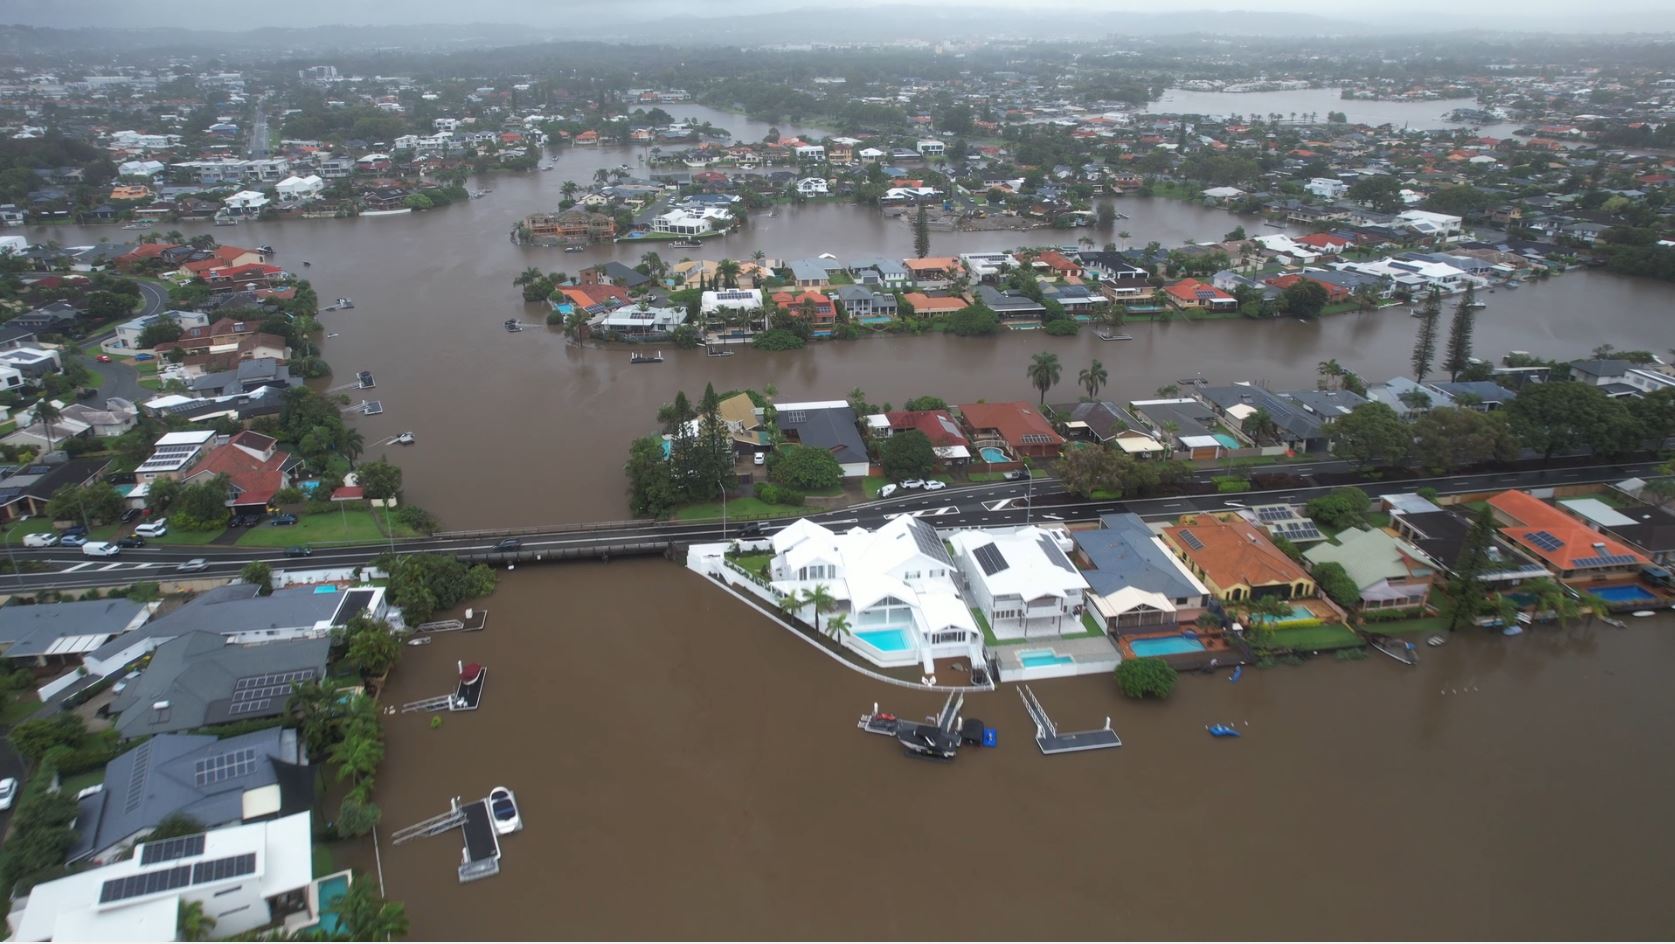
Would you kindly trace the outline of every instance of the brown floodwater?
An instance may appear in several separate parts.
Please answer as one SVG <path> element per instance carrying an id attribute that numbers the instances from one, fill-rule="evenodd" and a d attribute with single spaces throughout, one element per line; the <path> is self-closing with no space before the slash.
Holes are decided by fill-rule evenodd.
<path id="1" fill-rule="evenodd" d="M 782 398 L 839 399 L 858 386 L 879 404 L 931 393 L 952 400 L 1035 398 L 1024 369 L 1036 351 L 1056 351 L 1064 364 L 1064 381 L 1053 395 L 1073 396 L 1076 372 L 1098 357 L 1110 372 L 1109 397 L 1137 398 L 1198 371 L 1217 381 L 1256 380 L 1279 386 L 1313 386 L 1317 362 L 1334 358 L 1373 382 L 1407 370 L 1415 322 L 1401 309 L 1335 316 L 1317 324 L 1266 322 L 1133 323 L 1134 342 L 1100 343 L 1091 332 L 1063 339 L 1030 332 L 972 341 L 939 336 L 815 344 L 804 351 L 767 354 L 744 348 L 730 358 L 706 358 L 702 352 L 665 350 L 666 364 L 630 366 L 626 349 L 578 348 L 545 326 L 510 335 L 500 325 L 511 317 L 540 325 L 545 306 L 524 304 L 511 279 L 527 266 L 570 272 L 610 258 L 633 264 L 648 247 L 626 242 L 577 254 L 510 243 L 512 223 L 529 211 L 556 206 L 564 179 L 591 182 L 595 170 L 625 163 L 641 174 L 638 148 L 574 148 L 557 155 L 555 171 L 474 179 L 472 187 L 493 187 L 489 196 L 429 213 L 348 220 L 312 220 L 199 229 L 226 241 L 275 247 L 282 265 L 313 280 L 322 298 L 353 297 L 354 311 L 324 314 L 327 356 L 341 382 L 360 370 L 374 370 L 385 414 L 356 421 L 371 443 L 403 431 L 415 432 L 419 445 L 392 453 L 403 464 L 407 496 L 458 528 L 618 519 L 627 515 L 621 466 L 630 440 L 654 430 L 656 408 L 683 389 L 695 397 L 709 381 L 721 389 L 774 385 Z M 1601 342 L 1624 348 L 1664 349 L 1672 303 L 1666 284 L 1580 270 L 1538 285 L 1483 296 L 1489 307 L 1478 315 L 1477 351 L 1492 358 L 1514 349 L 1550 356 L 1583 356 Z M 760 248 L 770 257 L 911 255 L 911 227 L 874 211 L 828 202 L 755 214 L 746 230 L 706 244 L 704 256 L 743 258 Z M 1221 210 L 1167 200 L 1120 198 L 1117 233 L 1089 235 L 1133 245 L 1219 239 L 1238 225 L 1258 225 Z M 1077 232 L 936 233 L 932 254 L 1075 241 Z M 34 227 L 29 238 L 71 244 L 132 236 L 111 228 Z M 679 117 L 707 118 L 750 139 L 767 130 L 694 105 L 670 109 Z"/>
<path id="2" fill-rule="evenodd" d="M 1133 704 L 1106 677 L 1040 682 L 1034 689 L 1061 726 L 1098 726 L 1108 714 L 1126 743 L 1120 750 L 1046 758 L 1038 754 L 1013 686 L 970 700 L 966 713 L 999 728 L 999 746 L 940 764 L 903 757 L 891 742 L 856 731 L 853 719 L 874 702 L 905 715 L 934 712 L 941 699 L 872 682 L 836 665 L 694 575 L 663 561 L 532 568 L 508 575 L 491 599 L 489 629 L 406 650 L 387 696 L 391 703 L 447 691 L 458 659 L 490 666 L 483 709 L 431 729 L 423 715 L 391 716 L 378 793 L 387 832 L 502 784 L 517 791 L 526 829 L 504 840 L 503 874 L 469 885 L 457 884 L 458 833 L 382 850 L 387 893 L 406 902 L 417 939 L 1283 938 L 1664 938 L 1675 915 L 1666 887 L 1675 859 L 1666 785 L 1675 771 L 1666 667 L 1675 650 L 1668 620 L 1456 640 L 1410 669 L 1383 658 L 1248 671 L 1237 685 L 1218 677 L 1187 676 L 1166 705 Z M 1216 741 L 1202 730 L 1206 722 L 1235 722 L 1245 737 Z"/>

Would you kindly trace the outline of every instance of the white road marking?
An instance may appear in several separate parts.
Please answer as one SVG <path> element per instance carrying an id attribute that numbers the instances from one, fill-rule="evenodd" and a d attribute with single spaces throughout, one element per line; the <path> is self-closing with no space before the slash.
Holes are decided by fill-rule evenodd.
<path id="1" fill-rule="evenodd" d="M 98 568 L 101 571 L 108 571 L 121 568 L 125 565 L 119 563 L 111 563 Z"/>
<path id="2" fill-rule="evenodd" d="M 93 566 L 91 562 L 84 562 L 66 568 L 61 572 L 66 573 L 70 573 L 82 570 L 87 568 Z"/>

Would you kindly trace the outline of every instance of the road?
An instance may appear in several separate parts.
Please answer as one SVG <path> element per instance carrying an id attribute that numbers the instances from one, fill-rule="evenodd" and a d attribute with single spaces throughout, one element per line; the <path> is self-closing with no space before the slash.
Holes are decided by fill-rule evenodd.
<path id="1" fill-rule="evenodd" d="M 1341 485 L 1313 485 L 1264 491 L 1126 500 L 1089 501 L 1064 493 L 1051 478 L 1025 483 L 989 483 L 933 492 L 915 492 L 807 516 L 830 527 L 876 527 L 901 514 L 919 517 L 942 529 L 1093 520 L 1105 513 L 1132 512 L 1151 519 L 1170 518 L 1186 513 L 1225 510 L 1231 506 L 1285 501 L 1306 502 Z M 308 567 L 362 567 L 393 547 L 403 553 L 446 553 L 470 561 L 505 562 L 611 554 L 659 553 L 671 543 L 692 543 L 738 537 L 738 522 L 707 521 L 694 523 L 629 522 L 616 525 L 581 525 L 516 532 L 522 546 L 511 552 L 497 551 L 496 543 L 513 532 L 458 532 L 378 544 L 317 549 L 307 560 Z M 285 556 L 282 548 L 155 546 L 125 551 L 119 559 L 88 559 L 72 548 L 7 549 L 14 559 L 36 561 L 52 570 L 0 576 L 0 593 L 115 585 L 183 576 L 176 568 L 184 561 L 201 558 L 206 564 L 197 576 L 234 577 L 251 560 L 264 560 L 277 567 L 296 566 L 300 561 Z M 1655 473 L 1655 461 L 1546 467 L 1531 470 L 1379 481 L 1366 486 L 1376 493 L 1416 490 L 1428 486 L 1444 494 L 1608 482 Z M 763 523 L 764 534 L 771 534 L 788 523 L 788 518 Z"/>
<path id="2" fill-rule="evenodd" d="M 268 97 L 265 93 L 257 98 L 254 106 L 252 128 L 248 151 L 248 157 L 252 159 L 265 159 L 269 153 L 267 118 L 265 112 L 265 103 Z"/>
<path id="3" fill-rule="evenodd" d="M 151 398 L 155 394 L 140 385 L 138 372 L 128 363 L 120 361 L 101 363 L 94 358 L 103 342 L 114 335 L 114 328 L 87 339 L 83 344 L 90 353 L 83 356 L 86 365 L 98 379 L 99 401 L 118 396 L 137 404 Z M 142 308 L 132 317 L 150 317 L 169 309 L 169 298 L 167 292 L 156 284 L 141 280 L 134 280 L 142 296 Z"/>

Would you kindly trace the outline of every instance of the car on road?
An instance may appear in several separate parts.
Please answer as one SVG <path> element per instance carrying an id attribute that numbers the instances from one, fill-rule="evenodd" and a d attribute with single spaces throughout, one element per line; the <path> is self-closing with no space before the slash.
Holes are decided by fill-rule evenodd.
<path id="1" fill-rule="evenodd" d="M 755 521 L 745 523 L 740 527 L 738 533 L 740 538 L 757 538 L 763 536 L 763 527 L 761 522 Z"/>
<path id="2" fill-rule="evenodd" d="M 312 548 L 308 545 L 294 546 L 286 548 L 284 553 L 287 558 L 300 558 L 312 556 Z"/>
<path id="3" fill-rule="evenodd" d="M 119 519 L 121 523 L 128 523 L 139 517 L 143 513 L 141 509 L 132 507 L 125 510 L 122 514 Z"/>
<path id="4" fill-rule="evenodd" d="M 892 483 L 883 485 L 879 490 L 878 495 L 879 498 L 887 498 L 894 494 L 899 487 Z"/>
<path id="5" fill-rule="evenodd" d="M 199 572 L 207 569 L 209 565 L 207 560 L 202 558 L 195 558 L 179 564 L 175 569 L 179 572 Z"/>
<path id="6" fill-rule="evenodd" d="M 134 534 L 144 537 L 160 537 L 168 534 L 167 517 L 142 523 L 134 528 Z"/>
<path id="7" fill-rule="evenodd" d="M 1030 478 L 1030 471 L 1026 468 L 1005 472 L 1003 478 L 1010 481 L 1026 480 Z"/>
<path id="8" fill-rule="evenodd" d="M 287 513 L 273 516 L 269 522 L 271 526 L 286 526 L 295 525 L 298 520 L 296 515 Z"/>
<path id="9" fill-rule="evenodd" d="M 10 810 L 16 798 L 18 790 L 18 782 L 16 778 L 8 777 L 0 781 L 0 810 Z"/>
<path id="10" fill-rule="evenodd" d="M 120 546 L 114 543 L 99 541 L 87 541 L 81 547 L 83 555 L 88 557 L 105 558 L 118 556 L 121 550 Z"/>
<path id="11" fill-rule="evenodd" d="M 900 487 L 904 490 L 914 490 L 923 488 L 925 485 L 925 481 L 921 479 L 909 479 L 900 483 Z"/>
<path id="12" fill-rule="evenodd" d="M 24 535 L 22 544 L 26 547 L 50 547 L 56 545 L 59 540 L 59 536 L 51 532 L 38 532 Z"/>
<path id="13" fill-rule="evenodd" d="M 515 551 L 520 549 L 522 545 L 522 540 L 515 538 L 508 538 L 500 541 L 494 545 L 494 550 L 499 551 Z"/>
<path id="14" fill-rule="evenodd" d="M 88 532 L 88 528 L 84 525 L 72 525 L 67 527 L 63 530 L 62 535 L 67 536 L 86 536 Z"/>
<path id="15" fill-rule="evenodd" d="M 64 535 L 59 542 L 62 546 L 75 547 L 80 547 L 89 543 L 88 538 L 83 534 L 76 534 L 73 533 Z"/>
<path id="16" fill-rule="evenodd" d="M 132 549 L 145 547 L 146 543 L 144 538 L 137 535 L 121 538 L 114 542 L 119 547 Z"/>
<path id="17" fill-rule="evenodd" d="M 104 354 L 96 355 L 96 361 L 100 363 L 111 363 L 112 359 L 110 355 Z"/>
<path id="18" fill-rule="evenodd" d="M 947 483 L 942 481 L 933 479 L 926 481 L 924 486 L 925 490 L 930 491 L 940 490 L 947 487 Z"/>

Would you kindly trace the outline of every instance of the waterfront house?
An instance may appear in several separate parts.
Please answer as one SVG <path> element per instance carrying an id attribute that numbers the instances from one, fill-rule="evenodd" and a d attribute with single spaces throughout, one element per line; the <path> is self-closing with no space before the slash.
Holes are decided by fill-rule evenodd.
<path id="1" fill-rule="evenodd" d="M 1314 565 L 1332 561 L 1342 566 L 1359 591 L 1359 605 L 1362 611 L 1396 610 L 1420 610 L 1425 605 L 1435 572 L 1435 564 L 1417 547 L 1383 530 L 1375 529 L 1349 528 L 1339 533 L 1334 541 L 1321 541 L 1302 553 Z"/>
<path id="2" fill-rule="evenodd" d="M 981 284 L 976 287 L 975 300 L 995 312 L 1002 321 L 1040 321 L 1046 313 L 1045 306 L 1017 290 L 1001 291 L 988 284 Z"/>
<path id="3" fill-rule="evenodd" d="M 1189 515 L 1162 530 L 1163 540 L 1218 599 L 1231 602 L 1247 601 L 1256 597 L 1271 596 L 1293 599 L 1311 597 L 1317 592 L 1313 578 L 1268 539 L 1267 535 L 1237 514 Z"/>
<path id="4" fill-rule="evenodd" d="M 1250 439 L 1243 431 L 1244 422 L 1259 411 L 1265 412 L 1274 423 L 1274 443 L 1296 452 L 1325 451 L 1330 443 L 1328 426 L 1367 400 L 1345 390 L 1328 391 L 1308 390 L 1276 394 L 1254 384 L 1242 383 L 1229 386 L 1199 388 L 1198 397 L 1213 406 L 1218 414 L 1228 420 L 1227 426 Z"/>
<path id="5" fill-rule="evenodd" d="M 1450 573 L 1464 550 L 1471 528 L 1471 522 L 1453 511 L 1432 507 L 1428 509 L 1393 508 L 1391 514 L 1391 527 L 1402 539 L 1418 548 L 1445 573 Z M 1546 568 L 1523 557 L 1509 547 L 1501 545 L 1498 534 L 1496 541 L 1489 549 L 1490 570 L 1481 577 L 1485 583 L 1493 585 L 1510 585 L 1526 580 L 1552 576 Z"/>
<path id="6" fill-rule="evenodd" d="M 1423 238 L 1437 238 L 1447 241 L 1456 240 L 1462 235 L 1463 219 L 1458 216 L 1415 209 L 1408 209 L 1397 214 L 1395 218 L 1396 224 Z"/>
<path id="7" fill-rule="evenodd" d="M 538 242 L 559 242 L 604 241 L 612 239 L 616 234 L 616 223 L 609 215 L 574 207 L 555 213 L 536 213 L 526 217 L 524 223 L 530 234 L 531 239 Z"/>
<path id="8" fill-rule="evenodd" d="M 211 830 L 192 837 L 139 845 L 133 856 L 37 885 L 13 903 L 7 919 L 13 940 L 34 942 L 93 940 L 163 942 L 183 940 L 187 933 L 179 923 L 184 904 L 199 904 L 205 917 L 213 920 L 216 937 L 237 937 L 283 920 L 287 928 L 317 925 L 320 916 L 311 909 L 318 903 L 318 893 L 310 894 L 314 878 L 312 814 L 305 810 L 281 818 Z"/>
<path id="9" fill-rule="evenodd" d="M 823 196 L 829 192 L 827 179 L 819 177 L 807 177 L 796 180 L 794 187 L 797 193 L 802 196 Z"/>
<path id="10" fill-rule="evenodd" d="M 115 598 L 109 599 L 29 605 L 10 603 L 0 608 L 0 657 L 38 669 L 78 665 L 82 655 L 99 647 L 112 638 L 141 627 L 150 616 L 151 610 L 144 604 Z"/>
<path id="11" fill-rule="evenodd" d="M 1541 562 L 1563 580 L 1574 581 L 1633 576 L 1650 561 L 1645 555 L 1618 540 L 1593 529 L 1549 504 L 1524 492 L 1509 490 L 1491 497 L 1488 503 L 1497 522 L 1501 524 L 1500 533 L 1527 555 Z"/>
<path id="12" fill-rule="evenodd" d="M 974 252 L 961 254 L 959 260 L 973 279 L 980 281 L 993 281 L 1001 274 L 1018 270 L 1018 260 L 1008 252 Z"/>
<path id="13" fill-rule="evenodd" d="M 1088 583 L 1047 531 L 1031 526 L 1012 529 L 958 530 L 948 536 L 954 562 L 962 578 L 970 600 L 987 621 L 995 637 L 1003 639 L 1054 637 L 1085 632 L 1077 610 Z"/>
<path id="14" fill-rule="evenodd" d="M 789 442 L 828 451 L 836 458 L 846 478 L 858 478 L 867 475 L 870 464 L 867 448 L 857 428 L 858 419 L 852 406 L 846 400 L 776 403 L 776 422 L 782 435 Z"/>
<path id="15" fill-rule="evenodd" d="M 239 361 L 233 369 L 200 376 L 188 381 L 188 391 L 196 396 L 214 397 L 235 395 L 252 392 L 263 386 L 288 387 L 296 385 L 299 381 L 291 372 L 288 366 L 278 359 L 270 357 L 258 357 Z"/>
<path id="16" fill-rule="evenodd" d="M 836 320 L 836 308 L 831 298 L 819 291 L 807 291 L 795 293 L 780 291 L 771 296 L 774 304 L 787 314 L 807 321 L 817 334 L 829 332 Z"/>
<path id="17" fill-rule="evenodd" d="M 1429 382 L 1423 385 L 1427 390 L 1439 393 L 1448 398 L 1452 405 L 1487 412 L 1499 409 L 1516 397 L 1516 393 L 1491 381 L 1461 381 L 1457 382 Z"/>
<path id="18" fill-rule="evenodd" d="M 1626 543 L 1646 555 L 1656 564 L 1666 567 L 1675 562 L 1675 515 L 1662 507 L 1644 504 L 1621 504 L 1614 506 L 1595 498 L 1559 500 L 1557 505 L 1590 526 Z"/>
<path id="19" fill-rule="evenodd" d="M 1168 446 L 1171 453 L 1180 449 L 1190 460 L 1211 460 L 1221 457 L 1224 451 L 1238 448 L 1238 440 L 1221 430 L 1212 409 L 1201 401 L 1188 397 L 1132 401 L 1129 406 Z"/>
<path id="20" fill-rule="evenodd" d="M 1112 635 L 1162 632 L 1193 624 L 1209 604 L 1210 590 L 1176 557 L 1137 514 L 1103 514 L 1100 529 L 1071 532 L 1088 587 L 1084 593 L 1086 610 Z"/>
<path id="21" fill-rule="evenodd" d="M 596 314 L 588 320 L 588 327 L 595 333 L 613 334 L 633 338 L 666 336 L 687 320 L 687 310 L 682 307 L 655 307 L 643 303 L 635 306 L 624 306 Z"/>
<path id="22" fill-rule="evenodd" d="M 1347 300 L 1351 293 L 1350 289 L 1326 280 L 1314 278 L 1312 271 L 1289 273 L 1264 279 L 1266 284 L 1282 291 L 1302 282 L 1311 282 L 1320 286 L 1325 293 L 1327 303 L 1332 304 Z"/>
<path id="23" fill-rule="evenodd" d="M 721 289 L 701 292 L 700 311 L 704 316 L 711 317 L 727 312 L 739 313 L 746 316 L 763 311 L 763 292 L 758 289 Z"/>
<path id="24" fill-rule="evenodd" d="M 303 177 L 293 175 L 279 181 L 275 186 L 281 206 L 298 206 L 313 202 L 323 194 L 325 187 L 324 179 L 317 175 L 311 174 Z"/>
<path id="25" fill-rule="evenodd" d="M 961 295 L 928 295 L 922 292 L 909 292 L 902 295 L 902 300 L 912 306 L 915 317 L 926 318 L 955 313 L 969 306 L 971 301 Z"/>
<path id="26" fill-rule="evenodd" d="M 1146 459 L 1157 457 L 1168 451 L 1165 447 L 1145 431 L 1140 421 L 1109 401 L 1082 401 L 1071 409 L 1065 427 L 1071 437 L 1097 443 L 1113 445 L 1132 457 Z"/>
<path id="27" fill-rule="evenodd" d="M 1111 300 L 1104 295 L 1091 290 L 1085 285 L 1049 285 L 1044 288 L 1044 298 L 1057 302 L 1065 313 L 1072 316 L 1087 315 L 1109 306 Z"/>
<path id="28" fill-rule="evenodd" d="M 830 278 L 833 271 L 840 271 L 845 267 L 834 258 L 827 256 L 821 257 L 790 260 L 781 267 L 789 270 L 795 288 L 806 290 L 822 291 L 831 286 Z"/>
<path id="29" fill-rule="evenodd" d="M 623 263 L 614 260 L 580 270 L 577 277 L 580 284 L 604 284 L 621 286 L 630 290 L 653 283 L 651 277 Z"/>
<path id="30" fill-rule="evenodd" d="M 1031 262 L 1032 267 L 1039 270 L 1044 269 L 1056 278 L 1071 278 L 1080 276 L 1082 272 L 1082 266 L 1056 250 L 1047 250 L 1037 255 Z"/>
<path id="31" fill-rule="evenodd" d="M 220 633 L 194 629 L 157 645 L 148 664 L 112 702 L 112 713 L 118 716 L 115 727 L 123 739 L 184 731 L 236 721 L 248 721 L 282 714 L 294 683 L 323 679 L 330 644 L 329 629 L 312 638 L 297 638 L 255 645 L 229 645 Z M 253 586 L 237 584 L 227 588 L 254 594 Z M 174 620 L 175 613 L 150 625 Z M 138 642 L 119 637 L 115 644 Z M 145 627 L 130 636 L 147 632 Z"/>
<path id="32" fill-rule="evenodd" d="M 963 465 L 969 461 L 972 455 L 969 438 L 949 411 L 940 409 L 914 411 L 898 410 L 884 414 L 888 436 L 914 429 L 927 437 L 940 463 L 944 465 Z"/>
<path id="33" fill-rule="evenodd" d="M 1169 301 L 1175 308 L 1225 312 L 1237 310 L 1238 304 L 1237 299 L 1230 294 L 1193 278 L 1185 278 L 1165 286 L 1163 291 Z"/>
<path id="34" fill-rule="evenodd" d="M 952 257 L 927 257 L 921 259 L 915 258 L 902 260 L 902 264 L 909 274 L 912 283 L 922 290 L 931 291 L 945 289 L 963 274 L 963 268 L 959 259 Z"/>
<path id="35" fill-rule="evenodd" d="M 1570 362 L 1570 376 L 1572 380 L 1602 388 L 1611 397 L 1640 396 L 1662 389 L 1675 388 L 1675 376 L 1649 367 L 1642 367 L 1631 362 L 1618 359 L 1585 359 Z"/>
<path id="36" fill-rule="evenodd" d="M 224 212 L 229 216 L 238 217 L 258 217 L 271 201 L 266 194 L 259 191 L 244 190 L 223 199 Z"/>
<path id="37" fill-rule="evenodd" d="M 882 322 L 892 320 L 897 316 L 898 304 L 893 294 L 877 291 L 862 285 L 838 285 L 832 292 L 850 319 L 862 322 Z"/>
<path id="38" fill-rule="evenodd" d="M 1453 406 L 1455 402 L 1447 394 L 1428 384 L 1420 384 L 1406 377 L 1394 377 L 1385 382 L 1368 387 L 1368 400 L 1385 404 L 1403 418 L 1410 418 L 1419 412 L 1430 409 Z"/>
<path id="39" fill-rule="evenodd" d="M 903 515 L 870 532 L 858 527 L 839 533 L 803 518 L 774 533 L 768 574 L 775 593 L 790 597 L 822 586 L 838 602 L 835 612 L 846 617 L 849 630 L 841 636 L 841 643 L 876 664 L 887 666 L 918 666 L 943 657 L 971 659 L 981 665 L 983 641 L 969 607 L 960 595 L 954 563 L 936 530 L 920 519 Z M 819 618 L 823 625 L 833 614 L 819 615 L 806 605 L 800 613 L 811 625 Z"/>
<path id="40" fill-rule="evenodd" d="M 957 407 L 969 437 L 980 453 L 986 448 L 1002 447 L 1011 457 L 1058 458 L 1065 441 L 1034 405 L 1019 401 L 1012 402 L 963 404 Z M 996 459 L 987 461 L 1007 461 Z"/>
<path id="41" fill-rule="evenodd" d="M 210 735 L 160 734 L 118 756 L 105 765 L 102 787 L 79 799 L 69 862 L 103 865 L 120 859 L 168 817 L 187 817 L 207 830 L 268 820 L 309 809 L 314 799 L 313 772 L 307 765 L 296 729 L 272 727 L 223 739 Z"/>

